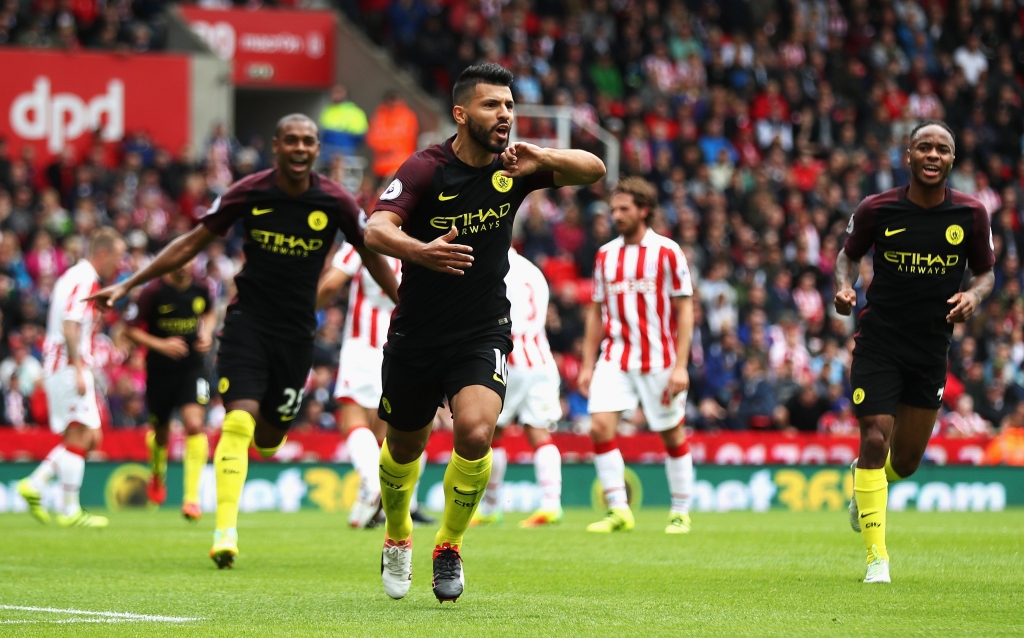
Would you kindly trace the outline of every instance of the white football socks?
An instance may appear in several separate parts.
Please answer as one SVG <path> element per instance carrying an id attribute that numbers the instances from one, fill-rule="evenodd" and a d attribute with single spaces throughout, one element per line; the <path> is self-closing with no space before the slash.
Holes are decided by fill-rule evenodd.
<path id="1" fill-rule="evenodd" d="M 489 516 L 503 509 L 502 488 L 507 467 L 507 453 L 504 447 L 492 447 L 491 472 L 484 497 L 479 506 L 481 516 Z"/>
<path id="2" fill-rule="evenodd" d="M 361 426 L 352 429 L 349 433 L 346 443 L 352 464 L 360 476 L 362 488 L 373 494 L 380 491 L 379 464 L 380 450 L 374 435 L 369 428 Z"/>
<path id="3" fill-rule="evenodd" d="M 625 484 L 625 464 L 620 451 L 617 447 L 610 451 L 595 455 L 594 460 L 595 467 L 604 492 L 605 500 L 610 508 L 628 508 L 628 499 Z"/>
<path id="4" fill-rule="evenodd" d="M 67 451 L 63 444 L 57 444 L 48 454 L 45 458 L 29 476 L 29 480 L 33 488 L 38 492 L 42 492 L 49 483 L 56 477 L 58 470 L 57 459 Z"/>
<path id="5" fill-rule="evenodd" d="M 548 443 L 537 448 L 534 454 L 535 476 L 542 493 L 540 507 L 543 511 L 557 511 L 561 506 L 561 488 L 562 484 L 561 467 L 561 459 L 559 449 L 552 443 Z"/>
<path id="6" fill-rule="evenodd" d="M 691 502 L 694 479 L 694 473 L 691 453 L 687 453 L 680 457 L 666 456 L 665 466 L 671 495 L 671 513 L 688 513 Z"/>
<path id="7" fill-rule="evenodd" d="M 85 466 L 85 459 L 83 455 L 66 449 L 55 459 L 58 469 L 58 474 L 63 490 L 63 502 L 62 513 L 66 516 L 76 515 L 81 508 L 79 497 L 81 486 L 83 481 Z"/>

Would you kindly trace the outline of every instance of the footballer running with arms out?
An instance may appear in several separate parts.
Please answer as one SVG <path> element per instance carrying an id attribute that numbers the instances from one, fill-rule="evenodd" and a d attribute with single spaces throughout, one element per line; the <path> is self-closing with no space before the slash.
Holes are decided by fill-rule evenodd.
<path id="1" fill-rule="evenodd" d="M 383 393 L 377 415 L 388 425 L 380 456 L 381 499 L 387 520 L 381 572 L 385 592 L 394 599 L 406 596 L 411 582 L 412 525 L 408 503 L 420 472 L 419 457 L 424 451 L 437 408 L 447 396 L 453 415 L 454 450 L 443 480 L 445 507 L 433 554 L 433 592 L 440 601 L 457 599 L 465 587 L 459 547 L 487 484 L 491 469 L 491 439 L 505 395 L 508 355 L 512 349 L 509 309 L 505 281 L 514 215 L 530 191 L 558 186 L 594 183 L 606 174 L 602 160 L 585 151 L 548 149 L 522 143 L 508 144 L 513 117 L 512 73 L 497 64 L 483 64 L 465 69 L 453 88 L 453 115 L 458 127 L 455 136 L 409 157 L 379 200 L 366 228 L 366 246 L 404 261 L 401 297 L 391 322 L 382 369 Z"/>
<path id="2" fill-rule="evenodd" d="M 239 501 L 248 468 L 248 449 L 251 444 L 267 459 L 282 446 L 292 421 L 298 414 L 313 356 L 317 286 L 324 262 L 339 229 L 358 250 L 364 265 L 390 296 L 397 298 L 397 281 L 383 256 L 364 248 L 360 223 L 363 214 L 355 200 L 340 185 L 312 171 L 320 150 L 316 124 L 306 115 L 292 114 L 279 119 L 272 145 L 276 166 L 239 180 L 216 200 L 195 230 L 172 241 L 149 265 L 123 282 L 100 291 L 93 297 L 109 305 L 126 295 L 134 287 L 178 269 L 239 222 L 244 230 L 245 265 L 235 279 L 238 294 L 227 309 L 218 352 L 218 388 L 227 411 L 214 457 L 217 498 L 216 527 L 210 556 L 220 568 L 232 566 L 238 552 L 236 527 Z"/>
<path id="3" fill-rule="evenodd" d="M 107 527 L 109 519 L 82 511 L 79 495 L 84 475 L 86 453 L 100 444 L 101 422 L 93 372 L 92 342 L 99 318 L 99 309 L 88 297 L 99 290 L 101 280 L 111 278 L 118 270 L 126 250 L 125 242 L 115 230 L 104 227 L 91 236 L 88 257 L 79 261 L 56 280 L 50 300 L 44 349 L 44 383 L 51 431 L 62 436 L 62 442 L 50 451 L 44 461 L 26 478 L 19 482 L 18 491 L 28 504 L 30 514 L 43 523 L 49 522 L 51 514 L 41 505 L 41 492 L 52 479 L 57 478 L 62 486 L 63 500 L 56 522 L 63 527 Z"/>
<path id="4" fill-rule="evenodd" d="M 380 373 L 383 357 L 383 348 L 395 304 L 362 266 L 362 260 L 353 246 L 345 241 L 332 258 L 331 266 L 321 278 L 317 294 L 317 309 L 323 308 L 332 300 L 346 283 L 351 282 L 344 332 L 340 354 L 340 363 L 334 396 L 341 403 L 339 424 L 341 433 L 346 436 L 346 445 L 352 465 L 360 477 L 360 488 L 349 514 L 349 525 L 354 528 L 372 527 L 380 510 L 379 443 L 384 437 L 384 423 L 375 416 L 382 394 Z M 420 510 L 414 487 L 411 506 L 413 522 L 428 523 L 436 522 Z M 401 261 L 392 257 L 384 257 L 400 282 L 401 278 Z M 426 460 L 425 454 L 420 460 L 422 467 Z"/>
<path id="5" fill-rule="evenodd" d="M 513 351 L 508 357 L 508 370 L 506 395 L 492 443 L 492 472 L 485 494 L 471 525 L 496 524 L 502 522 L 502 489 L 507 463 L 507 454 L 502 444 L 504 429 L 517 419 L 533 451 L 536 481 L 542 493 L 539 508 L 520 523 L 520 527 L 529 528 L 558 523 L 564 518 L 561 503 L 561 457 L 549 430 L 562 416 L 560 397 L 560 375 L 547 339 L 545 326 L 549 299 L 549 287 L 540 269 L 513 249 L 509 249 L 509 269 L 505 282 L 511 309 Z"/>
<path id="6" fill-rule="evenodd" d="M 587 531 L 603 533 L 632 530 L 635 521 L 628 504 L 624 461 L 615 439 L 621 412 L 642 407 L 650 430 L 660 434 L 667 452 L 665 464 L 672 502 L 666 533 L 681 534 L 690 532 L 689 509 L 694 479 L 693 463 L 683 426 L 689 378 L 687 369 L 694 322 L 691 278 L 685 257 L 677 243 L 654 232 L 647 222 L 657 204 L 657 189 L 641 178 L 631 177 L 621 180 L 610 195 L 611 218 L 620 236 L 600 248 L 595 258 L 593 300 L 586 319 L 581 368 L 577 382 L 581 392 L 588 396 L 588 411 L 591 415 L 591 435 L 595 448 L 595 465 L 609 510 L 604 519 L 588 526 Z"/>
<path id="7" fill-rule="evenodd" d="M 854 463 L 854 495 L 849 511 L 851 527 L 861 532 L 867 551 L 866 583 L 890 583 L 885 533 L 888 484 L 908 477 L 917 470 L 931 435 L 944 390 L 953 323 L 968 321 L 994 286 L 994 258 L 988 212 L 980 201 L 946 186 L 956 154 L 952 130 L 943 122 L 929 119 L 917 125 L 911 133 L 907 159 L 910 169 L 910 184 L 865 198 L 851 217 L 843 250 L 838 254 L 835 271 L 835 308 L 841 315 L 849 315 L 858 300 L 854 285 L 859 262 L 873 246 L 873 277 L 859 321 L 851 369 L 852 397 L 861 432 L 860 456 Z M 960 290 L 966 267 L 972 271 L 967 290 Z"/>
<path id="8" fill-rule="evenodd" d="M 183 487 L 182 514 L 193 522 L 201 517 L 199 502 L 199 478 L 209 456 L 208 441 L 204 428 L 207 405 L 210 399 L 210 388 L 206 373 L 206 355 L 211 349 L 216 322 L 216 311 L 211 301 L 208 287 L 194 280 L 192 273 L 192 261 L 145 286 L 135 304 L 126 312 L 127 326 L 125 333 L 130 340 L 146 348 L 146 400 L 153 428 L 146 437 L 152 475 L 147 491 L 148 499 L 159 506 L 165 502 L 169 428 L 172 412 L 178 408 L 187 435 L 183 463 Z"/>

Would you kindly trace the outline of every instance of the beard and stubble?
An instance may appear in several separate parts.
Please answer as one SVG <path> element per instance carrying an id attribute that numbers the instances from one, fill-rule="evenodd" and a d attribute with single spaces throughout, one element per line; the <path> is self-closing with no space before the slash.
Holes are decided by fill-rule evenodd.
<path id="1" fill-rule="evenodd" d="M 496 133 L 498 126 L 509 123 L 503 122 L 499 122 L 489 129 L 481 124 L 477 124 L 467 113 L 467 122 L 468 132 L 471 139 L 488 151 L 497 154 L 502 153 L 508 145 L 508 139 L 500 140 L 496 142 L 492 141 L 494 133 Z"/>

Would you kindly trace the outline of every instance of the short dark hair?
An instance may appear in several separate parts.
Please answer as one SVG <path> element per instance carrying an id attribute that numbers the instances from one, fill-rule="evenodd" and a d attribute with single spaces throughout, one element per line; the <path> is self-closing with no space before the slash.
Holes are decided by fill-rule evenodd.
<path id="1" fill-rule="evenodd" d="M 610 195 L 623 194 L 630 195 L 635 205 L 639 208 L 648 208 L 648 217 L 650 217 L 658 203 L 656 188 L 648 181 L 640 177 L 631 176 L 621 179 L 618 183 Z"/>
<path id="2" fill-rule="evenodd" d="M 291 122 L 298 121 L 308 122 L 314 126 L 318 133 L 318 127 L 315 121 L 307 115 L 300 113 L 293 113 L 284 116 L 278 120 L 275 130 L 275 137 L 280 136 L 282 130 L 285 125 Z"/>
<path id="3" fill-rule="evenodd" d="M 510 87 L 513 80 L 512 72 L 496 63 L 484 63 L 466 68 L 460 75 L 453 88 L 453 103 L 461 105 L 468 98 L 478 84 L 482 83 L 487 84 Z"/>
<path id="4" fill-rule="evenodd" d="M 922 129 L 929 126 L 939 126 L 948 132 L 955 145 L 955 135 L 951 127 L 943 121 L 935 119 L 925 119 L 920 122 L 911 130 L 909 138 L 912 143 L 917 133 Z"/>

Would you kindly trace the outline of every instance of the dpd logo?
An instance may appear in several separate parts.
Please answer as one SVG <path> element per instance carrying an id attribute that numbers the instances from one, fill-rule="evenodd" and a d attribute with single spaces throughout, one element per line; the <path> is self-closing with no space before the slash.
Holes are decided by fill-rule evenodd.
<path id="1" fill-rule="evenodd" d="M 47 149 L 53 153 L 58 153 L 64 149 L 66 142 L 76 139 L 90 131 L 99 130 L 103 141 L 120 141 L 124 135 L 125 93 L 123 80 L 113 78 L 108 82 L 106 93 L 95 96 L 88 101 L 73 93 L 51 93 L 51 78 L 40 76 L 35 79 L 32 91 L 19 94 L 12 102 L 9 113 L 9 122 L 14 133 L 27 140 L 47 140 Z"/>

